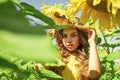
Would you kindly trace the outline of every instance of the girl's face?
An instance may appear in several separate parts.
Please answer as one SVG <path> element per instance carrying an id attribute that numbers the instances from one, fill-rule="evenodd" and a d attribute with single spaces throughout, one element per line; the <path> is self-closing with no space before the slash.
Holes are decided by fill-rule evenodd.
<path id="1" fill-rule="evenodd" d="M 67 50 L 72 51 L 74 51 L 78 48 L 79 44 L 79 40 L 78 33 L 76 28 L 67 28 L 69 29 L 64 29 L 63 32 L 63 37 L 62 42 L 64 46 L 65 46 Z"/>

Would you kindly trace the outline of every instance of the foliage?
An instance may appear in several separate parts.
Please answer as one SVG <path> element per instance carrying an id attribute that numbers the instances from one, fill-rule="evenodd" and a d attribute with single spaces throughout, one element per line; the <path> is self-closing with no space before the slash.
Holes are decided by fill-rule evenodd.
<path id="1" fill-rule="evenodd" d="M 101 35 L 104 37 L 102 38 L 99 37 L 98 39 L 99 45 L 98 43 L 99 50 L 99 54 L 101 63 L 102 73 L 101 78 L 100 76 L 99 80 L 119 80 L 120 78 L 120 62 L 116 63 L 118 62 L 115 62 L 116 59 L 120 59 L 120 48 L 119 48 L 120 44 L 119 39 L 120 39 L 119 34 L 120 36 L 120 30 L 118 30 L 120 29 L 116 30 L 109 34 L 104 34 L 103 32 L 105 31 L 101 31 Z M 116 42 L 111 42 L 114 41 Z M 116 49 L 117 47 L 118 49 Z M 109 40 L 111 41 L 108 41 Z"/>
<path id="2" fill-rule="evenodd" d="M 52 19 L 46 16 L 32 6 L 28 4 L 24 3 L 14 3 L 18 0 L 1 0 L 0 3 L 0 80 L 31 80 L 35 79 L 40 80 L 62 80 L 62 77 L 51 71 L 44 69 L 39 69 L 41 70 L 37 73 L 34 69 L 34 65 L 37 61 L 38 62 L 42 63 L 43 65 L 52 66 L 60 66 L 64 65 L 60 60 L 56 58 L 56 54 L 57 52 L 55 46 L 54 47 L 52 43 L 50 43 L 48 36 L 47 38 L 45 30 L 48 29 L 54 28 L 58 29 L 65 28 L 67 27 L 65 26 L 56 25 Z M 120 29 L 114 29 L 110 34 L 106 34 L 104 30 L 101 30 L 101 34 L 98 35 L 102 37 L 97 37 L 97 45 L 99 50 L 99 54 L 102 67 L 102 74 L 99 80 L 119 80 L 120 78 L 120 64 L 118 61 L 118 65 L 115 61 L 116 59 L 120 59 L 120 48 L 119 50 L 120 42 L 120 36 L 119 38 L 120 33 Z M 40 20 L 46 24 L 36 24 L 35 26 L 31 26 L 29 23 L 30 19 L 25 17 L 28 15 L 32 16 Z M 116 42 L 111 42 L 111 41 L 115 41 Z"/>
<path id="3" fill-rule="evenodd" d="M 8 80 L 6 79 L 13 80 L 24 80 L 35 79 L 46 80 L 55 79 L 60 80 L 63 78 L 53 72 L 51 72 L 47 70 L 40 70 L 40 73 L 36 72 L 35 73 L 34 66 L 35 62 L 39 62 L 43 64 L 43 65 L 52 66 L 59 66 L 64 65 L 60 60 L 56 58 L 56 54 L 57 52 L 55 47 L 51 42 L 49 38 L 47 38 L 46 34 L 45 29 L 49 29 L 49 26 L 53 25 L 54 23 L 51 19 L 45 16 L 33 8 L 30 10 L 34 13 L 36 13 L 37 17 L 38 18 L 45 23 L 49 25 L 45 25 L 36 24 L 35 26 L 31 26 L 28 21 L 31 19 L 26 18 L 27 14 L 25 14 L 22 10 L 18 10 L 21 8 L 22 9 L 25 5 L 29 10 L 29 6 L 31 9 L 31 6 L 30 6 L 26 4 L 20 5 L 20 6 L 12 1 L 7 0 L 0 3 L 0 10 L 1 8 L 0 19 L 0 80 Z M 45 73 L 50 76 L 44 77 L 47 75 Z M 52 21 L 50 22 L 45 22 L 47 21 Z M 55 26 L 57 26 L 56 24 Z M 44 20 L 45 19 L 47 20 Z"/>

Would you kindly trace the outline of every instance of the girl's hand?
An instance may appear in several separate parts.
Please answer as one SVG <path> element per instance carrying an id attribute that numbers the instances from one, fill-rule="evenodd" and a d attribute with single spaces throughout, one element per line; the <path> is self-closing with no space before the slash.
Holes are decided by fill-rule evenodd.
<path id="1" fill-rule="evenodd" d="M 88 33 L 87 37 L 88 35 L 88 40 L 89 44 L 90 44 L 96 41 L 96 33 L 94 29 L 90 29 L 89 28 Z"/>
<path id="2" fill-rule="evenodd" d="M 37 73 L 38 72 L 39 72 L 40 69 L 45 67 L 43 65 L 39 63 L 35 63 L 34 67 Z"/>

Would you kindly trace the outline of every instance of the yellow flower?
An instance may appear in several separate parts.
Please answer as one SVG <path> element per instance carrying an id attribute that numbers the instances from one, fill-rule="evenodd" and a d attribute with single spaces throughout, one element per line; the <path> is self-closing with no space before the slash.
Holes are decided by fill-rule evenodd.
<path id="1" fill-rule="evenodd" d="M 120 0 L 70 0 L 70 2 L 68 4 L 67 8 L 63 8 L 63 6 L 57 5 L 53 6 L 49 6 L 45 5 L 42 6 L 43 10 L 42 12 L 46 15 L 53 19 L 56 23 L 56 24 L 65 25 L 68 23 L 74 23 L 74 18 L 76 15 L 77 14 L 81 11 L 82 12 L 81 16 L 80 14 L 79 23 L 84 24 L 85 24 L 90 20 L 92 20 L 94 22 L 98 22 L 100 26 L 100 28 L 103 28 L 107 30 L 112 29 L 117 27 L 115 26 L 119 26 L 120 27 Z"/>
<path id="2" fill-rule="evenodd" d="M 82 10 L 82 13 L 79 19 L 79 22 L 83 24 L 86 24 L 87 23 L 89 19 L 91 19 L 95 22 L 96 21 L 98 21 L 101 28 L 107 29 L 111 29 L 115 27 L 117 24 L 120 28 L 120 17 L 119 19 L 120 15 L 120 0 L 70 0 L 70 4 L 69 2 L 68 6 L 69 4 L 68 8 L 68 12 L 70 12 L 70 13 L 75 15 Z"/>
<path id="3" fill-rule="evenodd" d="M 75 15 L 77 13 L 81 10 L 83 5 L 85 4 L 83 3 L 87 0 L 70 0 L 70 1 L 68 5 L 67 12 L 71 14 L 71 15 Z"/>
<path id="4" fill-rule="evenodd" d="M 50 6 L 44 5 L 40 8 L 44 9 L 42 11 L 42 13 L 46 15 L 54 20 L 56 24 L 61 25 L 65 25 L 69 22 L 73 22 L 74 18 L 74 16 L 69 14 L 66 9 L 67 8 L 64 8 L 60 5 Z"/>

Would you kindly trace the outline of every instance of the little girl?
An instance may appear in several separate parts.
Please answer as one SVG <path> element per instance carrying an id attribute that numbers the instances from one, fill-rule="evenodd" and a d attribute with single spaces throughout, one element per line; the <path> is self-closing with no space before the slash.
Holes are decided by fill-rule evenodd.
<path id="1" fill-rule="evenodd" d="M 74 26 L 76 25 L 72 26 L 69 26 L 70 28 L 63 29 L 55 31 L 54 36 L 55 40 L 56 38 L 56 43 L 59 53 L 60 56 L 59 57 L 65 64 L 65 66 L 63 67 L 48 67 L 47 69 L 51 70 L 62 76 L 64 80 L 97 80 L 99 78 L 100 74 L 100 64 L 99 57 L 97 52 L 96 43 L 96 35 L 95 30 L 86 28 L 85 30 L 85 28 L 81 29 L 83 28 L 78 28 L 78 26 Z M 87 46 L 88 43 L 89 45 L 89 51 L 86 50 Z"/>

